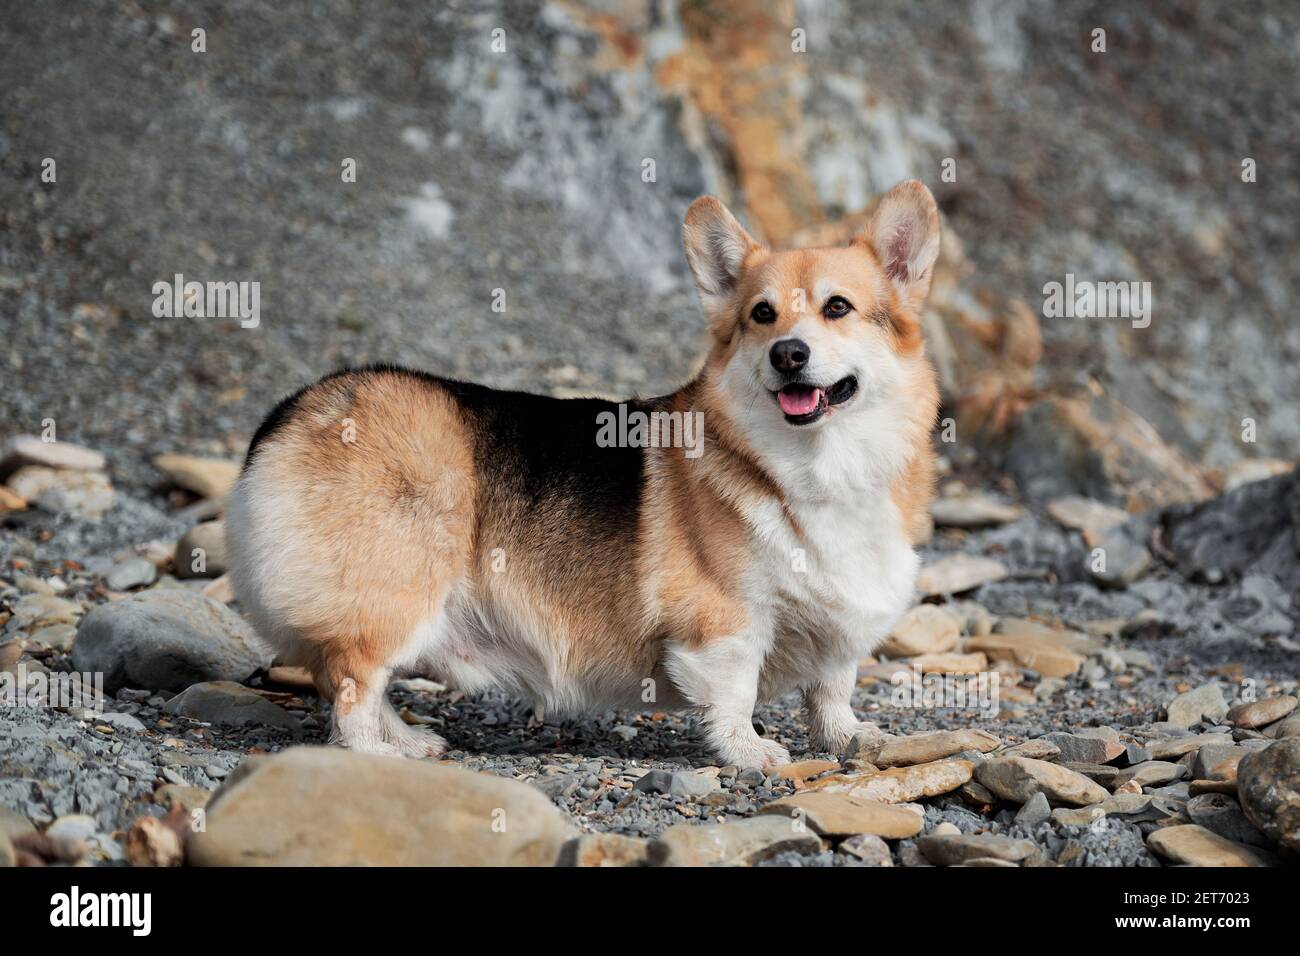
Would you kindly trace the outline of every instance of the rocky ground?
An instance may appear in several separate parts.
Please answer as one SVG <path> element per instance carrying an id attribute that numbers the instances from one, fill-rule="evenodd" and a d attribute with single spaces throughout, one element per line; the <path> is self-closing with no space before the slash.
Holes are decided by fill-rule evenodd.
<path id="1" fill-rule="evenodd" d="M 392 862 L 750 862 L 806 865 L 1274 863 L 1297 851 L 1296 620 L 1300 615 L 1300 498 L 1292 469 L 1300 437 L 1295 210 L 1300 182 L 1294 138 L 1297 6 L 1278 0 L 1237 7 L 1186 0 L 1159 5 L 854 2 L 421 2 L 109 0 L 60 8 L 11 4 L 0 23 L 0 369 L 0 689 L 24 684 L 31 707 L 0 707 L 0 862 L 250 862 L 351 862 L 355 845 Z M 874 197 L 910 175 L 928 183 L 942 208 L 944 240 L 923 322 L 945 401 L 937 445 L 946 465 L 919 602 L 878 658 L 863 662 L 854 706 L 877 727 L 842 754 L 810 754 L 795 698 L 764 705 L 757 719 L 801 761 L 774 774 L 710 765 L 689 717 L 618 713 L 534 725 L 522 704 L 412 681 L 391 691 L 408 720 L 433 724 L 455 748 L 438 767 L 292 747 L 320 742 L 329 714 L 299 674 L 275 666 L 256 645 L 223 578 L 222 497 L 261 415 L 283 394 L 341 365 L 385 361 L 549 395 L 659 393 L 688 376 L 704 330 L 677 239 L 686 204 L 705 191 L 721 196 L 762 240 L 776 247 L 841 241 L 861 225 Z M 1047 318 L 1042 289 L 1065 278 L 1151 282 L 1153 322 Z M 260 323 L 154 315 L 154 282 L 185 279 L 260 283 Z M 914 663 L 924 672 L 997 676 L 997 697 L 982 708 L 944 706 L 893 681 Z M 49 707 L 47 675 L 104 672 L 105 698 Z"/>
<path id="2" fill-rule="evenodd" d="M 527 706 L 494 694 L 469 699 L 428 680 L 401 681 L 391 693 L 405 720 L 437 728 L 453 748 L 438 764 L 513 784 L 429 775 L 429 764 L 385 759 L 363 769 L 352 754 L 301 748 L 322 743 L 330 712 L 300 671 L 275 666 L 230 602 L 219 520 L 187 524 L 121 492 L 98 522 L 84 517 L 94 452 L 28 441 L 8 454 L 10 489 L 40 468 L 65 511 L 39 505 L 6 513 L 0 539 L 0 659 L 11 686 L 28 681 L 24 707 L 0 709 L 0 797 L 10 858 L 28 864 L 74 859 L 98 863 L 257 862 L 531 862 L 810 865 L 1272 865 L 1300 849 L 1300 723 L 1294 631 L 1300 480 L 1293 473 L 1245 485 L 1220 498 L 1143 517 L 1077 497 L 1025 508 L 1001 484 L 974 472 L 946 477 L 919 585 L 920 599 L 876 657 L 862 662 L 854 706 L 879 732 L 860 734 L 844 754 L 811 753 L 796 697 L 763 705 L 755 721 L 796 755 L 796 763 L 770 771 L 712 765 L 689 716 L 658 713 L 609 713 L 537 724 Z M 157 464 L 189 502 L 179 514 L 201 512 L 233 474 L 225 462 L 166 458 Z M 103 673 L 104 699 L 57 699 L 58 673 Z M 126 547 L 101 546 L 151 513 L 162 536 Z M 214 803 L 195 834 L 193 819 L 223 785 L 245 798 Z M 485 823 L 502 807 L 514 823 L 508 840 Z M 396 797 L 408 786 L 422 795 L 408 804 Z M 302 800 L 330 810 L 301 815 Z"/>

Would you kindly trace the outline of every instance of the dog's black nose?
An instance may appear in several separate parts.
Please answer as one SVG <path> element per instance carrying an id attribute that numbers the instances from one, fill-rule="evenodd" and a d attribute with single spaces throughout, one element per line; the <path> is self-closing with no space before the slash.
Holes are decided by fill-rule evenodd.
<path id="1" fill-rule="evenodd" d="M 770 361 L 776 370 L 785 373 L 790 373 L 798 371 L 806 365 L 810 357 L 810 347 L 803 341 L 799 339 L 786 339 L 775 343 L 770 350 Z"/>

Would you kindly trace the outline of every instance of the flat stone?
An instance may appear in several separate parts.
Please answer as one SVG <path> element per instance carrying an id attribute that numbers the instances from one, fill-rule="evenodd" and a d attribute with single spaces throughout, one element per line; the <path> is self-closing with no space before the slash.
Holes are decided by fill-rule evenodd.
<path id="1" fill-rule="evenodd" d="M 917 847 L 930 863 L 939 866 L 959 865 L 975 859 L 994 859 L 1014 863 L 1019 863 L 1032 857 L 1039 851 L 1032 841 L 988 834 L 974 835 L 928 835 L 918 838 Z"/>
<path id="2" fill-rule="evenodd" d="M 1089 826 L 1107 815 L 1103 805 L 1094 805 L 1089 807 L 1079 808 L 1058 808 L 1051 812 L 1051 821 L 1058 826 Z"/>
<path id="3" fill-rule="evenodd" d="M 1187 728 L 1205 719 L 1216 723 L 1224 719 L 1228 711 L 1228 706 L 1218 685 L 1211 683 L 1178 695 L 1167 705 L 1167 722 L 1175 726 Z"/>
<path id="4" fill-rule="evenodd" d="M 816 792 L 803 792 L 768 803 L 759 810 L 759 814 L 780 814 L 795 820 L 801 819 L 815 832 L 823 836 L 844 836 L 867 833 L 890 839 L 912 837 L 923 829 L 923 817 L 895 805 L 861 798 L 850 793 Z"/>
<path id="5" fill-rule="evenodd" d="M 188 835 L 186 860 L 194 866 L 551 866 L 557 861 L 562 846 L 579 835 L 550 801 L 527 784 L 430 762 L 362 754 L 332 747 L 296 747 L 271 756 L 247 758 L 225 782 L 207 806 L 205 830 Z"/>
<path id="6" fill-rule="evenodd" d="M 1041 760 L 1052 760 L 1061 754 L 1060 747 L 1045 738 L 1034 738 L 1014 745 L 999 752 L 997 756 L 1017 756 Z"/>
<path id="7" fill-rule="evenodd" d="M 878 767 L 897 767 L 928 763 L 969 750 L 988 752 L 997 748 L 1002 743 L 998 737 L 974 728 L 911 735 L 894 739 L 883 746 L 873 761 Z"/>
<path id="8" fill-rule="evenodd" d="M 1223 745 L 1229 743 L 1223 734 L 1208 734 L 1203 734 L 1161 738 L 1150 741 L 1145 745 L 1151 759 L 1162 760 L 1175 759 L 1191 752 L 1197 751 L 1206 745 Z"/>
<path id="9" fill-rule="evenodd" d="M 1068 677 L 1076 673 L 1083 663 L 1085 658 L 1062 647 L 1058 644 L 1041 638 L 1010 634 L 992 634 L 967 639 L 965 647 L 966 652 L 982 652 L 992 661 L 1008 661 L 1034 670 L 1048 677 Z"/>
<path id="10" fill-rule="evenodd" d="M 46 511 L 69 515 L 91 521 L 99 521 L 115 504 L 115 493 L 107 476 L 101 472 L 60 470 L 41 466 L 29 465 L 21 468 L 8 478 L 7 484 L 10 491 L 30 504 L 36 504 Z"/>
<path id="11" fill-rule="evenodd" d="M 1237 773 L 1237 788 L 1241 806 L 1250 822 L 1272 840 L 1294 852 L 1300 852 L 1300 737 L 1290 737 L 1276 741 L 1262 750 L 1249 753 L 1239 763 Z"/>
<path id="12" fill-rule="evenodd" d="M 677 796 L 698 797 L 717 791 L 720 787 L 716 776 L 696 773 L 692 771 L 670 771 L 655 768 L 638 779 L 634 785 L 634 789 L 644 792 L 669 794 Z"/>
<path id="13" fill-rule="evenodd" d="M 895 626 L 880 648 L 880 654 L 892 658 L 904 658 L 927 654 L 936 654 L 950 651 L 957 646 L 961 633 L 960 623 L 957 618 L 935 605 L 922 604 L 908 610 Z"/>
<path id="14" fill-rule="evenodd" d="M 1267 727 L 1263 732 L 1266 737 L 1273 739 L 1281 739 L 1289 737 L 1300 736 L 1300 714 L 1295 714 Z"/>
<path id="15" fill-rule="evenodd" d="M 930 507 L 930 514 L 937 527 L 978 528 L 1007 524 L 1020 519 L 1023 515 L 1022 509 L 999 501 L 978 491 L 960 495 L 935 498 Z"/>
<path id="16" fill-rule="evenodd" d="M 824 777 L 809 784 L 807 789 L 835 793 L 850 793 L 861 798 L 888 803 L 902 803 L 950 792 L 970 780 L 974 766 L 971 761 L 952 758 L 924 764 L 886 769 L 876 773 L 844 774 Z"/>
<path id="17" fill-rule="evenodd" d="M 66 441 L 45 441 L 41 437 L 32 435 L 16 435 L 8 439 L 0 448 L 0 480 L 3 480 L 21 467 L 32 465 L 56 469 L 98 472 L 104 471 L 107 464 L 103 454 Z"/>
<path id="18" fill-rule="evenodd" d="M 149 561 L 143 558 L 130 558 L 115 565 L 104 580 L 109 589 L 116 591 L 125 591 L 154 584 L 158 576 L 157 568 Z"/>
<path id="19" fill-rule="evenodd" d="M 189 590 L 154 588 L 94 608 L 81 622 L 72 654 L 73 666 L 80 672 L 103 672 L 105 688 L 110 694 L 123 687 L 178 691 L 202 681 L 242 681 L 271 664 L 271 654 L 240 616 L 221 604 Z"/>
<path id="20" fill-rule="evenodd" d="M 1228 840 L 1199 825 L 1189 824 L 1164 827 L 1153 831 L 1147 838 L 1147 845 L 1154 853 L 1174 863 L 1196 866 L 1237 867 L 1252 867 L 1267 866 L 1271 863 L 1257 850 Z"/>
<path id="21" fill-rule="evenodd" d="M 1257 729 L 1281 720 L 1291 714 L 1296 708 L 1298 700 L 1295 696 L 1283 695 L 1240 704 L 1229 709 L 1226 715 L 1227 721 L 1235 727 Z"/>
<path id="22" fill-rule="evenodd" d="M 1097 536 L 1127 521 L 1131 515 L 1121 509 L 1080 495 L 1068 495 L 1048 503 L 1046 509 L 1050 517 L 1065 529 L 1089 532 Z"/>
<path id="23" fill-rule="evenodd" d="M 1119 768 L 1101 764 L 1077 762 L 1060 762 L 1060 765 L 1074 772 L 1082 775 L 1104 787 L 1109 788 L 1122 782 Z"/>
<path id="24" fill-rule="evenodd" d="M 918 577 L 916 586 L 921 596 L 934 596 L 960 593 L 971 590 L 987 583 L 1005 578 L 1009 573 L 1002 563 L 993 559 L 969 555 L 959 554 L 944 558 L 922 569 Z"/>
<path id="25" fill-rule="evenodd" d="M 648 858 L 652 866 L 667 866 L 750 865 L 783 851 L 813 853 L 822 850 L 821 838 L 797 821 L 774 815 L 764 815 L 738 821 L 719 824 L 683 823 L 668 828 L 649 844 Z"/>
<path id="26" fill-rule="evenodd" d="M 974 768 L 975 779 L 1001 799 L 1022 805 L 1038 792 L 1044 793 L 1052 803 L 1085 806 L 1102 802 L 1108 795 L 1105 789 L 1082 775 L 1053 763 L 1021 757 L 992 757 Z"/>
<path id="27" fill-rule="evenodd" d="M 1180 803 L 1167 798 L 1143 794 L 1121 793 L 1114 793 L 1099 805 L 1107 815 L 1130 823 L 1157 822 L 1168 818 L 1179 812 Z"/>
<path id="28" fill-rule="evenodd" d="M 224 726 L 240 727 L 249 726 L 269 726 L 297 732 L 301 730 L 301 724 L 295 717 L 255 692 L 236 683 L 224 681 L 196 683 L 167 702 L 163 708 L 166 713 Z"/>
<path id="29" fill-rule="evenodd" d="M 1110 749 L 1105 741 L 1062 732 L 1054 732 L 1044 735 L 1042 739 L 1047 740 L 1058 747 L 1062 761 L 1096 764 L 1103 764 L 1110 758 Z"/>
<path id="30" fill-rule="evenodd" d="M 797 780 L 802 781 L 832 770 L 837 770 L 841 767 L 837 761 L 823 760 L 807 760 L 772 767 L 769 771 L 769 775 L 778 779 L 793 781 Z"/>
<path id="31" fill-rule="evenodd" d="M 920 669 L 923 674 L 978 674 L 987 670 L 989 666 L 988 658 L 982 653 L 936 653 L 918 655 L 909 659 L 911 666 Z"/>
<path id="32" fill-rule="evenodd" d="M 1185 774 L 1184 768 L 1176 763 L 1153 760 L 1122 769 L 1118 773 L 1117 783 L 1123 783 L 1132 780 L 1144 787 L 1157 787 L 1180 780 Z"/>
<path id="33" fill-rule="evenodd" d="M 165 474 L 176 486 L 192 492 L 203 498 L 224 498 L 228 495 L 238 477 L 241 464 L 232 461 L 177 454 L 162 454 L 153 459 L 153 466 Z"/>

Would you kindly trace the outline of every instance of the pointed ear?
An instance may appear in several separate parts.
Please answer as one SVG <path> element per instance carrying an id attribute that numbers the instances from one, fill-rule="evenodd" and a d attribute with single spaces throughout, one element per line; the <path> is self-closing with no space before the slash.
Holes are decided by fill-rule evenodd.
<path id="1" fill-rule="evenodd" d="M 695 200 L 686 213 L 683 228 L 683 241 L 687 260 L 694 277 L 705 312 L 711 319 L 725 309 L 737 284 L 746 258 L 761 247 L 743 228 L 725 206 L 714 197 L 706 196 Z"/>
<path id="2" fill-rule="evenodd" d="M 853 242 L 867 244 L 873 251 L 900 298 L 914 311 L 919 310 L 928 294 L 940 243 L 940 229 L 936 203 L 928 188 L 918 180 L 908 180 L 898 184 L 881 199 L 870 221 Z"/>

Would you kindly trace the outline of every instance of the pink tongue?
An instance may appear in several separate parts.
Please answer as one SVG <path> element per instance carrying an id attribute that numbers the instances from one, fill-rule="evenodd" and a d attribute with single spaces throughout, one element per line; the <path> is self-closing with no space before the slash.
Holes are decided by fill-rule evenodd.
<path id="1" fill-rule="evenodd" d="M 809 414 L 817 408 L 821 400 L 823 392 L 820 388 L 805 386 L 787 386 L 779 391 L 778 396 L 779 404 L 786 415 L 799 416 Z"/>

